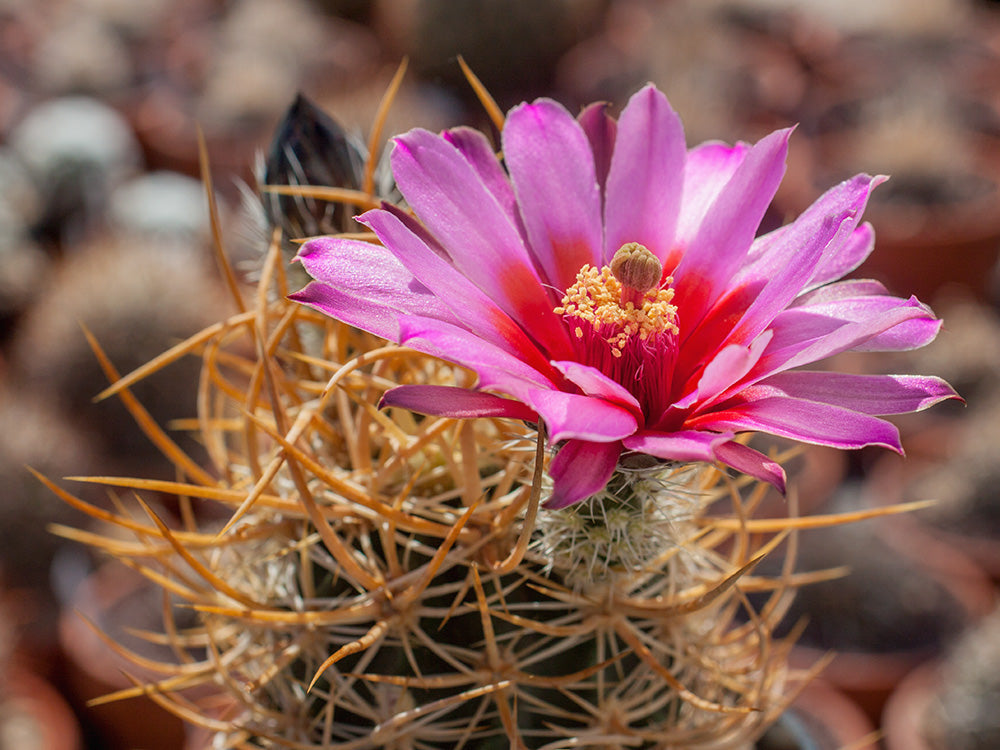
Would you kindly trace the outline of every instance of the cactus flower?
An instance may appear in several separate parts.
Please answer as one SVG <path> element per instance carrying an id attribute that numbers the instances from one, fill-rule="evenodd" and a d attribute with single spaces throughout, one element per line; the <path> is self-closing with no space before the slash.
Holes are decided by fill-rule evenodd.
<path id="1" fill-rule="evenodd" d="M 326 236 L 308 241 L 297 256 L 314 281 L 291 297 L 352 325 L 465 367 L 479 375 L 475 389 L 430 385 L 401 386 L 386 392 L 383 403 L 429 414 L 457 417 L 507 417 L 542 422 L 556 452 L 549 468 L 554 488 L 547 507 L 564 507 L 603 490 L 618 465 L 633 453 L 669 461 L 716 461 L 784 489 L 785 475 L 780 465 L 734 438 L 748 430 L 845 449 L 878 444 L 901 452 L 898 430 L 881 416 L 916 411 L 957 395 L 943 379 L 908 375 L 865 376 L 800 368 L 843 351 L 908 350 L 932 341 L 941 323 L 919 300 L 893 297 L 880 282 L 841 278 L 863 262 L 874 246 L 874 233 L 860 218 L 871 191 L 883 178 L 859 175 L 831 188 L 793 222 L 758 237 L 758 229 L 783 175 L 791 130 L 779 130 L 752 144 L 710 142 L 687 149 L 680 120 L 661 92 L 649 85 L 634 95 L 615 121 L 601 105 L 592 105 L 575 118 L 556 102 L 544 98 L 512 109 L 502 130 L 502 160 L 482 133 L 463 127 L 437 135 L 419 128 L 397 138 L 390 158 L 393 174 L 411 212 L 387 205 L 358 217 L 382 244 Z"/>

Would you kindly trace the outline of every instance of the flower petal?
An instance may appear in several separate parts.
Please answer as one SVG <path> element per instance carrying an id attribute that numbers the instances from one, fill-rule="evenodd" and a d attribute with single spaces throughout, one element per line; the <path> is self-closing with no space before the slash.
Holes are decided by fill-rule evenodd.
<path id="1" fill-rule="evenodd" d="M 874 416 L 909 413 L 922 410 L 948 399 L 961 399 L 954 389 L 941 378 L 930 376 L 902 375 L 860 375 L 832 372 L 795 370 L 774 375 L 743 391 L 740 396 L 750 401 L 773 396 L 785 396 L 828 404 Z"/>
<path id="2" fill-rule="evenodd" d="M 837 253 L 853 232 L 865 207 L 871 190 L 877 182 L 867 175 L 860 175 L 829 190 L 815 202 L 781 234 L 780 238 L 764 256 L 737 276 L 733 283 L 764 281 L 763 286 L 755 296 L 741 319 L 731 329 L 723 343 L 744 343 L 753 339 L 767 327 L 776 315 L 790 304 L 813 276 L 816 268 L 823 258 Z"/>
<path id="3" fill-rule="evenodd" d="M 606 187 L 604 252 L 603 263 L 607 264 L 621 246 L 629 242 L 639 242 L 663 261 L 673 246 L 682 193 L 686 152 L 683 129 L 680 120 L 663 94 L 650 84 L 631 97 L 618 120 L 618 132 Z"/>
<path id="4" fill-rule="evenodd" d="M 544 375 L 513 355 L 458 326 L 415 315 L 410 315 L 400 320 L 400 342 L 418 351 L 464 366 L 476 372 L 479 377 L 479 387 L 501 391 L 524 401 L 529 391 L 535 388 L 555 388 L 554 384 Z"/>
<path id="5" fill-rule="evenodd" d="M 635 416 L 626 409 L 602 399 L 555 390 L 535 389 L 526 396 L 525 402 L 541 415 L 547 426 L 549 440 L 554 443 L 567 439 L 576 439 L 597 442 L 617 441 L 635 432 L 638 426 Z"/>
<path id="6" fill-rule="evenodd" d="M 868 279 L 848 279 L 841 281 L 829 283 L 805 292 L 795 299 L 792 306 L 797 307 L 814 306 L 846 299 L 876 296 L 891 296 L 885 285 L 876 280 Z"/>
<path id="7" fill-rule="evenodd" d="M 576 440 L 570 440 L 563 445 L 550 463 L 549 472 L 554 484 L 552 495 L 544 504 L 545 509 L 554 510 L 566 507 L 600 491 L 606 486 L 616 466 L 621 450 L 621 444 L 616 442 L 598 443 Z"/>
<path id="8" fill-rule="evenodd" d="M 718 193 L 695 234 L 686 248 L 678 266 L 674 272 L 675 303 L 683 323 L 681 344 L 692 333 L 706 312 L 724 292 L 746 256 L 762 218 L 775 193 L 784 173 L 790 130 L 779 130 L 767 136 L 752 147 L 723 188 Z"/>
<path id="9" fill-rule="evenodd" d="M 482 132 L 467 127 L 457 127 L 443 132 L 442 137 L 457 149 L 473 168 L 485 186 L 498 202 L 514 225 L 519 227 L 520 218 L 512 185 L 496 156 L 495 150 Z"/>
<path id="10" fill-rule="evenodd" d="M 733 343 L 721 349 L 703 370 L 696 388 L 686 397 L 673 404 L 674 408 L 686 409 L 696 404 L 703 405 L 709 404 L 727 389 L 746 375 L 761 358 L 773 335 L 770 331 L 766 331 L 748 346 Z"/>
<path id="11" fill-rule="evenodd" d="M 321 282 L 312 281 L 303 289 L 288 295 L 289 299 L 306 305 L 331 317 L 396 343 L 400 340 L 399 320 L 400 310 L 385 305 L 380 302 L 362 298 Z"/>
<path id="12" fill-rule="evenodd" d="M 723 463 L 740 472 L 766 482 L 777 488 L 783 495 L 786 491 L 786 475 L 784 470 L 780 465 L 761 453 L 735 441 L 729 441 L 715 448 L 717 459 Z"/>
<path id="13" fill-rule="evenodd" d="M 469 161 L 451 143 L 426 131 L 416 129 L 397 139 L 391 157 L 392 168 L 399 188 L 426 227 L 447 251 L 458 269 L 489 296 L 517 322 L 530 329 L 551 356 L 566 358 L 572 353 L 572 347 L 562 323 L 552 311 L 553 302 L 541 281 L 518 229 Z"/>
<path id="14" fill-rule="evenodd" d="M 826 316 L 855 324 L 874 325 L 875 334 L 854 341 L 849 348 L 856 351 L 898 351 L 922 347 L 935 338 L 942 324 L 928 307 L 912 296 L 909 300 L 890 296 L 864 295 L 857 297 L 843 297 L 822 302 L 818 300 L 784 312 L 774 322 L 783 326 L 795 317 L 795 312 L 799 311 Z M 909 310 L 913 313 L 897 321 L 897 311 Z M 881 322 L 898 321 L 890 325 L 878 325 Z"/>
<path id="15" fill-rule="evenodd" d="M 744 387 L 776 373 L 813 363 L 848 350 L 861 351 L 876 347 L 899 350 L 921 346 L 933 339 L 941 324 L 927 308 L 914 298 L 905 301 L 894 297 L 872 297 L 867 300 L 867 307 L 855 308 L 856 300 L 848 300 L 842 315 L 828 315 L 807 307 L 790 308 L 777 317 L 771 327 L 774 336 L 764 355 L 743 383 Z M 856 319 L 847 318 L 851 313 Z"/>
<path id="16" fill-rule="evenodd" d="M 595 174 L 601 193 L 603 202 L 607 177 L 609 172 L 616 139 L 617 123 L 608 113 L 608 104 L 601 102 L 597 102 L 584 108 L 577 119 L 589 142 L 594 155 L 595 169 Z"/>
<path id="17" fill-rule="evenodd" d="M 810 282 L 805 289 L 809 290 L 838 279 L 856 269 L 869 257 L 875 246 L 875 234 L 871 223 L 861 223 L 853 232 L 849 239 L 838 252 L 825 256 L 818 265 Z"/>
<path id="18" fill-rule="evenodd" d="M 884 420 L 832 405 L 801 399 L 775 396 L 732 406 L 720 411 L 711 412 L 691 418 L 687 422 L 688 427 L 711 430 L 757 431 L 809 443 L 849 449 L 860 448 L 869 445 L 881 445 L 902 453 L 897 427 Z"/>
<path id="19" fill-rule="evenodd" d="M 532 252 L 548 282 L 560 292 L 571 285 L 581 267 L 586 264 L 600 266 L 602 241 L 601 204 L 595 169 L 594 156 L 587 138 L 577 121 L 559 104 L 545 99 L 516 107 L 508 115 L 502 134 L 503 150 Z"/>
<path id="20" fill-rule="evenodd" d="M 707 213 L 717 197 L 747 156 L 751 146 L 742 142 L 732 145 L 714 141 L 704 143 L 690 150 L 686 157 L 681 207 L 676 230 L 676 240 L 683 248 L 691 242 L 701 226 Z M 669 264 L 665 261 L 666 271 L 672 271 L 676 264 Z"/>
<path id="21" fill-rule="evenodd" d="M 596 396 L 626 408 L 635 415 L 637 419 L 642 419 L 642 408 L 635 396 L 617 382 L 609 378 L 596 368 L 573 361 L 554 361 L 550 363 L 569 380 L 579 387 L 587 396 Z"/>
<path id="22" fill-rule="evenodd" d="M 532 422 L 537 421 L 537 414 L 522 402 L 479 391 L 473 391 L 465 388 L 431 385 L 401 385 L 386 391 L 381 400 L 379 407 L 400 407 L 423 414 L 463 419 L 485 417 L 519 419 Z"/>
<path id="23" fill-rule="evenodd" d="M 306 288 L 290 295 L 291 299 L 308 305 L 338 319 L 393 341 L 399 341 L 397 313 L 418 313 L 457 324 L 458 319 L 385 248 L 371 243 L 326 237 L 321 237 L 305 243 L 296 258 L 314 279 Z"/>
<path id="24" fill-rule="evenodd" d="M 548 361 L 521 328 L 480 289 L 437 253 L 403 223 L 400 217 L 388 211 L 370 211 L 360 218 L 361 223 L 372 228 L 385 246 L 389 248 L 403 266 L 438 298 L 442 304 L 452 311 L 456 320 L 461 320 L 464 327 L 521 359 L 539 371 L 549 371 Z"/>
<path id="25" fill-rule="evenodd" d="M 694 430 L 683 430 L 675 432 L 644 431 L 623 440 L 623 444 L 627 449 L 669 460 L 685 462 L 690 461 L 700 461 L 711 462 L 716 459 L 716 449 L 733 438 L 733 434 Z"/>

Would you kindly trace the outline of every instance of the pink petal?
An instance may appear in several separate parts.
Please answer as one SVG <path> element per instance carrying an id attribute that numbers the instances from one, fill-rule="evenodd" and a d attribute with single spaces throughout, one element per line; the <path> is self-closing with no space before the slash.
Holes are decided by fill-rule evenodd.
<path id="1" fill-rule="evenodd" d="M 733 276 L 743 263 L 761 220 L 776 191 L 784 172 L 790 130 L 781 130 L 771 134 L 752 147 L 723 188 L 719 191 L 674 272 L 675 303 L 685 324 L 682 330 L 682 342 L 691 335 L 706 312 L 726 290 Z"/>
<path id="2" fill-rule="evenodd" d="M 484 417 L 520 419 L 531 422 L 537 421 L 537 414 L 521 402 L 487 393 L 458 387 L 427 385 L 402 385 L 386 391 L 380 403 L 380 408 L 394 406 L 425 414 L 462 419 Z"/>
<path id="3" fill-rule="evenodd" d="M 550 100 L 539 100 L 532 104 L 522 104 L 509 112 L 502 135 L 504 155 L 516 193 L 521 214 L 532 252 L 549 283 L 560 293 L 571 285 L 581 267 L 586 264 L 600 266 L 602 241 L 601 202 L 595 171 L 594 156 L 587 137 L 575 119 L 560 105 Z"/>
<path id="4" fill-rule="evenodd" d="M 696 387 L 690 395 L 674 404 L 676 408 L 686 409 L 696 404 L 704 405 L 709 404 L 718 396 L 745 376 L 761 358 L 772 338 L 772 332 L 765 332 L 748 346 L 737 344 L 730 345 L 720 350 L 704 369 Z"/>
<path id="5" fill-rule="evenodd" d="M 808 307 L 847 299 L 876 296 L 891 296 L 886 287 L 881 282 L 870 279 L 849 279 L 827 284 L 806 292 L 796 298 L 792 307 Z"/>
<path id="6" fill-rule="evenodd" d="M 922 347 L 935 338 L 942 323 L 928 307 L 912 296 L 909 300 L 889 296 L 865 295 L 858 297 L 842 297 L 822 302 L 818 299 L 812 303 L 794 308 L 803 312 L 816 313 L 852 323 L 864 324 L 875 323 L 876 333 L 852 344 L 850 348 L 857 351 L 897 351 Z M 879 321 L 896 320 L 896 310 L 914 310 L 912 314 L 890 326 L 878 326 Z M 794 313 L 790 310 L 783 313 L 781 317 Z"/>
<path id="7" fill-rule="evenodd" d="M 410 315 L 400 319 L 400 342 L 416 350 L 467 367 L 479 375 L 479 387 L 503 392 L 525 401 L 531 390 L 538 388 L 555 388 L 554 384 L 544 375 L 516 357 L 460 327 L 416 315 Z"/>
<path id="8" fill-rule="evenodd" d="M 596 368 L 573 361 L 554 361 L 550 363 L 570 381 L 579 387 L 587 396 L 595 396 L 619 405 L 629 410 L 638 420 L 642 420 L 642 408 L 635 396 L 617 382 L 609 378 Z"/>
<path id="9" fill-rule="evenodd" d="M 850 238 L 838 252 L 824 257 L 814 272 L 813 278 L 807 286 L 807 290 L 838 279 L 856 269 L 869 257 L 875 246 L 875 233 L 870 223 L 862 223 L 855 229 Z"/>
<path id="10" fill-rule="evenodd" d="M 589 142 L 594 155 L 595 167 L 595 174 L 603 199 L 607 178 L 609 172 L 616 139 L 617 123 L 607 112 L 608 104 L 601 102 L 597 102 L 584 108 L 577 119 Z"/>
<path id="11" fill-rule="evenodd" d="M 504 210 L 511 222 L 520 228 L 520 220 L 513 188 L 496 155 L 495 150 L 482 132 L 468 127 L 459 127 L 442 132 L 442 137 L 457 149 L 473 168 L 486 187 Z"/>
<path id="12" fill-rule="evenodd" d="M 297 257 L 315 281 L 289 298 L 311 306 L 337 319 L 397 342 L 399 337 L 396 314 L 415 312 L 458 324 L 458 319 L 385 248 L 371 243 L 324 237 L 305 242 Z"/>
<path id="13" fill-rule="evenodd" d="M 321 282 L 312 281 L 303 289 L 288 295 L 288 299 L 298 302 L 343 322 L 396 343 L 400 341 L 399 310 L 387 306 L 380 301 L 366 299 Z"/>
<path id="14" fill-rule="evenodd" d="M 683 462 L 698 461 L 713 462 L 716 458 L 716 449 L 733 438 L 733 434 L 694 430 L 683 430 L 675 432 L 644 431 L 623 440 L 623 444 L 627 449 L 665 459 Z"/>
<path id="15" fill-rule="evenodd" d="M 634 433 L 638 426 L 635 416 L 626 409 L 602 399 L 555 390 L 535 389 L 526 395 L 525 402 L 541 415 L 546 424 L 550 442 L 557 442 L 567 439 L 575 439 L 597 442 L 613 442 Z"/>
<path id="16" fill-rule="evenodd" d="M 685 248 L 692 241 L 700 228 L 707 213 L 717 197 L 747 156 L 751 146 L 741 142 L 732 146 L 719 142 L 708 142 L 691 149 L 688 153 L 685 164 L 684 186 L 676 231 L 676 241 Z M 672 265 L 667 267 L 668 272 L 673 269 Z"/>
<path id="17" fill-rule="evenodd" d="M 716 447 L 716 456 L 718 460 L 742 473 L 766 482 L 777 488 L 783 495 L 786 490 L 786 474 L 780 465 L 759 452 L 735 441 L 730 441 Z"/>
<path id="18" fill-rule="evenodd" d="M 859 448 L 869 445 L 881 445 L 902 453 L 897 427 L 883 420 L 839 407 L 800 399 L 775 396 L 733 406 L 721 411 L 712 412 L 690 418 L 686 425 L 696 429 L 750 431 L 763 432 L 804 442 L 848 449 Z"/>
<path id="19" fill-rule="evenodd" d="M 906 301 L 891 297 L 870 297 L 857 306 L 858 300 L 848 300 L 842 315 L 826 315 L 807 307 L 790 308 L 777 317 L 771 327 L 774 336 L 769 347 L 746 381 L 748 385 L 775 373 L 810 364 L 848 350 L 860 351 L 873 346 L 902 349 L 921 346 L 934 338 L 941 324 L 929 310 L 915 299 Z M 854 320 L 845 317 L 850 311 L 858 319 Z"/>
<path id="20" fill-rule="evenodd" d="M 814 275 L 817 266 L 824 257 L 835 255 L 854 231 L 875 181 L 866 174 L 844 182 L 828 191 L 815 202 L 781 234 L 780 238 L 767 253 L 738 275 L 733 283 L 739 283 L 746 279 L 765 281 L 763 286 L 737 324 L 733 326 L 723 343 L 744 343 L 753 339 L 769 325 L 775 316 L 792 302 Z"/>
<path id="21" fill-rule="evenodd" d="M 418 128 L 397 139 L 390 159 L 398 186 L 423 223 L 447 251 L 458 269 L 489 296 L 516 321 L 530 324 L 531 333 L 553 356 L 564 358 L 572 354 L 572 345 L 560 320 L 552 311 L 553 301 L 540 279 L 518 229 L 465 156 L 444 139 Z"/>
<path id="22" fill-rule="evenodd" d="M 563 445 L 550 463 L 549 473 L 554 483 L 552 495 L 544 504 L 545 509 L 554 510 L 566 507 L 601 491 L 607 484 L 616 466 L 621 449 L 621 444 L 616 442 L 597 443 L 580 440 L 570 440 Z"/>
<path id="23" fill-rule="evenodd" d="M 944 400 L 960 398 L 951 386 L 939 377 L 908 375 L 859 375 L 833 372 L 796 370 L 777 374 L 741 392 L 741 397 L 750 401 L 773 396 L 785 396 L 828 404 L 874 416 L 908 413 L 925 409 Z"/>
<path id="24" fill-rule="evenodd" d="M 650 84 L 631 97 L 618 121 L 618 134 L 607 180 L 605 214 L 604 262 L 608 263 L 616 251 L 627 242 L 637 242 L 645 246 L 663 261 L 673 246 L 682 193 L 686 152 L 683 129 L 680 120 L 663 94 Z"/>
<path id="25" fill-rule="evenodd" d="M 550 371 L 548 361 L 519 326 L 482 291 L 409 229 L 398 216 L 387 211 L 370 211 L 361 218 L 361 222 L 371 228 L 402 264 L 446 306 L 452 311 L 456 320 L 461 320 L 463 326 L 493 344 L 518 357 L 537 370 L 544 372 Z"/>

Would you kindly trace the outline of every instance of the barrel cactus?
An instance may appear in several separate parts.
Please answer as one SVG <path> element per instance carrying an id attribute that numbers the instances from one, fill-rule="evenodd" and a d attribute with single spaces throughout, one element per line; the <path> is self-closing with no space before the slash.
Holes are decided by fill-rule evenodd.
<path id="1" fill-rule="evenodd" d="M 710 144 L 686 152 L 679 123 L 660 92 L 648 86 L 628 104 L 617 122 L 595 107 L 574 118 L 548 99 L 515 109 L 502 128 L 504 162 L 482 135 L 463 128 L 437 136 L 418 130 L 397 139 L 393 156 L 395 203 L 379 202 L 373 175 L 374 146 L 356 184 L 284 189 L 368 211 L 354 232 L 307 242 L 298 258 L 314 280 L 301 292 L 289 288 L 280 227 L 304 224 L 302 217 L 271 217 L 276 229 L 253 290 L 231 285 L 238 312 L 120 380 L 106 392 L 123 398 L 178 469 L 177 482 L 104 476 L 90 479 L 131 492 L 148 517 L 98 510 L 45 479 L 66 501 L 116 527 L 104 537 L 61 529 L 124 560 L 200 616 L 196 628 L 178 629 L 167 605 L 163 638 L 175 646 L 176 663 L 139 662 L 145 677 L 108 700 L 145 695 L 210 731 L 213 747 L 362 748 L 750 748 L 809 676 L 788 667 L 791 639 L 772 636 L 798 577 L 755 575 L 755 564 L 802 526 L 802 518 L 754 519 L 765 494 L 784 488 L 783 456 L 748 447 L 747 430 L 847 448 L 873 443 L 899 448 L 895 429 L 877 415 L 915 410 L 955 394 L 936 378 L 846 376 L 788 369 L 846 349 L 916 347 L 932 339 L 939 324 L 924 305 L 888 296 L 875 282 L 836 282 L 870 250 L 871 230 L 859 217 L 875 179 L 862 176 L 835 188 L 797 222 L 755 241 L 754 232 L 780 178 L 788 132 L 751 146 Z M 199 414 L 191 422 L 211 459 L 208 468 L 189 460 L 129 397 L 128 386 L 175 358 L 202 357 Z M 151 492 L 177 497 L 182 521 L 168 524 L 142 498 Z"/>

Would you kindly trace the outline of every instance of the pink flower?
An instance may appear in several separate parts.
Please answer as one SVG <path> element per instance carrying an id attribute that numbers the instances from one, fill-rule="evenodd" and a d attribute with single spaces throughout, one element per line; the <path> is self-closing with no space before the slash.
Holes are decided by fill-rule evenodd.
<path id="1" fill-rule="evenodd" d="M 663 94 L 650 84 L 632 97 L 616 122 L 595 104 L 576 118 L 547 98 L 511 110 L 502 133 L 503 162 L 480 132 L 461 127 L 438 135 L 416 129 L 396 139 L 391 161 L 397 184 L 416 217 L 392 206 L 361 216 L 383 245 L 325 237 L 308 241 L 298 257 L 315 281 L 292 297 L 350 324 L 477 372 L 477 390 L 427 385 L 402 386 L 385 393 L 384 403 L 434 415 L 508 417 L 544 422 L 549 440 L 559 448 L 549 468 L 555 486 L 548 507 L 564 507 L 603 489 L 624 454 L 640 453 L 671 461 L 718 461 L 784 489 L 782 467 L 734 439 L 738 432 L 755 431 L 841 448 L 881 445 L 901 452 L 898 430 L 879 416 L 920 410 L 957 394 L 940 378 L 902 375 L 866 376 L 795 369 L 845 351 L 898 350 L 922 346 L 933 339 L 941 323 L 916 299 L 895 298 L 876 280 L 838 280 L 868 257 L 874 242 L 871 226 L 859 222 L 870 192 L 882 180 L 862 174 L 829 190 L 795 221 L 760 237 L 754 235 L 783 175 L 790 129 L 775 132 L 753 145 L 709 142 L 687 150 L 680 122 Z"/>

